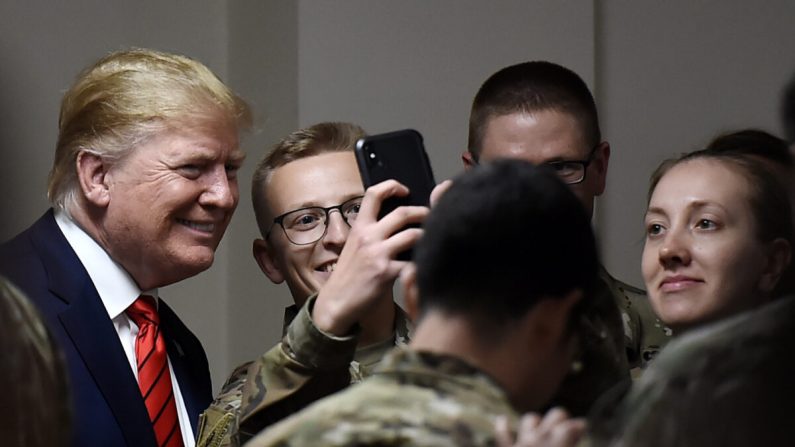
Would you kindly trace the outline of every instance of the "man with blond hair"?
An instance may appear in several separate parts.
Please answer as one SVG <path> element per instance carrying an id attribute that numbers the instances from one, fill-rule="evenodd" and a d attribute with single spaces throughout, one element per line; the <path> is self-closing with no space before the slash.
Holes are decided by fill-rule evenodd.
<path id="1" fill-rule="evenodd" d="M 212 400 L 207 358 L 199 341 L 158 295 L 158 289 L 195 275 L 209 268 L 239 198 L 236 173 L 245 155 L 238 149 L 239 132 L 250 123 L 249 107 L 202 64 L 186 57 L 138 48 L 109 54 L 84 71 L 62 98 L 58 138 L 48 191 L 52 207 L 37 222 L 0 248 L 0 272 L 14 282 L 38 307 L 65 356 L 72 400 L 72 446 L 193 446 L 199 412 Z"/>
<path id="2" fill-rule="evenodd" d="M 364 191 L 353 150 L 358 139 L 365 135 L 363 130 L 352 123 L 321 123 L 295 131 L 276 144 L 257 166 L 252 183 L 253 202 L 262 237 L 253 242 L 253 254 L 262 271 L 274 283 L 288 283 L 295 305 L 285 311 L 285 333 L 283 341 L 253 362 L 242 365 L 230 377 L 217 398 L 203 416 L 199 445 L 238 445 L 267 426 L 322 398 L 370 375 L 386 353 L 396 346 L 408 342 L 410 326 L 407 316 L 393 301 L 393 284 L 406 262 L 397 260 L 396 255 L 414 244 L 421 234 L 421 229 L 402 229 L 409 224 L 421 222 L 429 210 L 425 207 L 401 207 L 378 220 L 376 216 L 383 200 L 394 195 L 405 195 L 409 190 L 395 181 L 383 182 Z"/>

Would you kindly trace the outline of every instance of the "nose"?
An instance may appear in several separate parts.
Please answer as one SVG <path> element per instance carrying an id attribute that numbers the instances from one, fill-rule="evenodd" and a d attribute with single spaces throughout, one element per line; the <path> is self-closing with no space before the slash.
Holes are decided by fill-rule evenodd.
<path id="1" fill-rule="evenodd" d="M 322 243 L 329 248 L 336 248 L 341 250 L 345 243 L 349 234 L 350 228 L 343 218 L 339 210 L 330 210 L 328 217 L 326 232 L 322 239 Z"/>
<path id="2" fill-rule="evenodd" d="M 228 177 L 225 170 L 222 166 L 221 168 L 212 173 L 199 199 L 200 203 L 204 206 L 214 207 L 227 210 L 233 210 L 237 204 L 239 193 L 237 179 Z"/>
<path id="3" fill-rule="evenodd" d="M 689 265 L 691 261 L 689 242 L 686 236 L 682 235 L 678 232 L 671 231 L 666 236 L 659 248 L 659 255 L 660 263 L 666 268 L 672 268 L 681 265 Z"/>

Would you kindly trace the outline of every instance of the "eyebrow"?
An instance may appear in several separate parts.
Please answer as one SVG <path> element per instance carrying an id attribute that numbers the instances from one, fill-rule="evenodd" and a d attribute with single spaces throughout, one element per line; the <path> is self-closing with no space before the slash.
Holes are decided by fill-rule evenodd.
<path id="1" fill-rule="evenodd" d="M 219 159 L 218 154 L 215 150 L 205 147 L 194 147 L 192 153 L 177 153 L 175 157 L 205 161 L 214 161 Z M 227 161 L 234 163 L 242 163 L 246 157 L 246 153 L 238 149 L 236 149 L 229 152 Z"/>
<path id="2" fill-rule="evenodd" d="M 647 216 L 651 214 L 662 215 L 664 216 L 667 215 L 663 209 L 659 207 L 649 207 L 646 211 L 645 216 Z"/>
<path id="3" fill-rule="evenodd" d="M 553 163 L 570 162 L 581 162 L 587 160 L 591 152 L 583 156 L 577 155 L 560 156 L 556 156 L 542 162 L 541 164 Z"/>
<path id="4" fill-rule="evenodd" d="M 317 207 L 326 208 L 314 200 L 310 200 L 296 205 L 294 207 L 290 207 L 284 212 L 289 212 L 300 209 L 313 207 Z M 354 193 L 346 196 L 339 202 L 328 206 L 336 206 L 351 200 L 357 198 L 363 197 L 364 193 Z"/>
<path id="5" fill-rule="evenodd" d="M 699 210 L 708 207 L 714 207 L 718 208 L 722 211 L 728 213 L 728 211 L 725 207 L 718 203 L 713 201 L 701 200 L 695 200 L 692 202 L 688 203 L 687 208 L 689 210 Z M 656 215 L 668 216 L 663 208 L 659 207 L 649 207 L 646 212 L 645 217 L 651 214 Z"/>
<path id="6" fill-rule="evenodd" d="M 236 149 L 231 152 L 229 156 L 229 161 L 237 163 L 242 163 L 245 159 L 247 155 L 246 153 L 238 149 Z"/>
<path id="7" fill-rule="evenodd" d="M 714 206 L 719 208 L 725 211 L 725 207 L 718 203 L 713 201 L 697 200 L 690 203 L 689 206 L 691 208 L 697 209 L 706 207 L 710 206 Z"/>

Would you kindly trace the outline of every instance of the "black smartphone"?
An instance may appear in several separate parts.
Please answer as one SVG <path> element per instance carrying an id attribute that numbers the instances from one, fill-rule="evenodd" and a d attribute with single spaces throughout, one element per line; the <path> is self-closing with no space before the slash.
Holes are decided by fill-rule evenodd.
<path id="1" fill-rule="evenodd" d="M 398 207 L 408 205 L 430 206 L 430 193 L 436 185 L 421 134 L 412 128 L 398 131 L 364 137 L 358 140 L 355 151 L 358 165 L 365 189 L 388 179 L 394 179 L 409 188 L 409 195 L 402 197 L 392 197 L 384 201 L 379 212 L 379 219 Z M 410 251 L 399 254 L 398 259 L 407 260 L 411 257 Z"/>

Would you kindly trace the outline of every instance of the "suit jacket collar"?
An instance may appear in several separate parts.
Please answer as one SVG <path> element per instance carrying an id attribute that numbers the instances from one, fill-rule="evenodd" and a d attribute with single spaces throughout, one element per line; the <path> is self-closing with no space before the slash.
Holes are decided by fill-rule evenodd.
<path id="1" fill-rule="evenodd" d="M 178 379 L 183 400 L 190 416 L 194 434 L 198 434 L 198 415 L 206 409 L 212 402 L 212 391 L 210 384 L 209 369 L 204 352 L 196 350 L 201 346 L 195 337 L 168 305 L 161 299 L 158 311 L 170 361 L 175 374 Z"/>
<path id="2" fill-rule="evenodd" d="M 140 296 L 142 292 L 135 281 L 125 269 L 111 257 L 105 249 L 75 222 L 63 213 L 55 212 L 55 222 L 88 274 L 111 319 L 118 317 Z M 157 290 L 145 292 L 149 295 L 157 297 Z"/>
<path id="3" fill-rule="evenodd" d="M 128 445 L 135 446 L 155 445 L 156 443 L 149 419 L 135 379 L 123 350 L 119 343 L 115 329 L 88 275 L 74 252 L 57 226 L 51 209 L 32 228 L 34 245 L 39 253 L 48 276 L 48 287 L 52 293 L 69 305 L 59 315 L 59 319 L 71 339 L 118 422 Z"/>
<path id="4" fill-rule="evenodd" d="M 58 317 L 69 334 L 121 427 L 128 444 L 134 446 L 156 445 L 153 431 L 145 429 L 152 426 L 128 360 L 118 340 L 118 336 L 111 320 L 87 272 L 55 222 L 53 210 L 49 211 L 31 227 L 33 244 L 39 253 L 47 273 L 49 290 L 69 305 Z M 181 393 L 191 420 L 194 433 L 198 433 L 198 415 L 211 404 L 212 394 L 207 360 L 199 342 L 161 298 L 158 309 L 169 358 L 180 386 Z"/>

